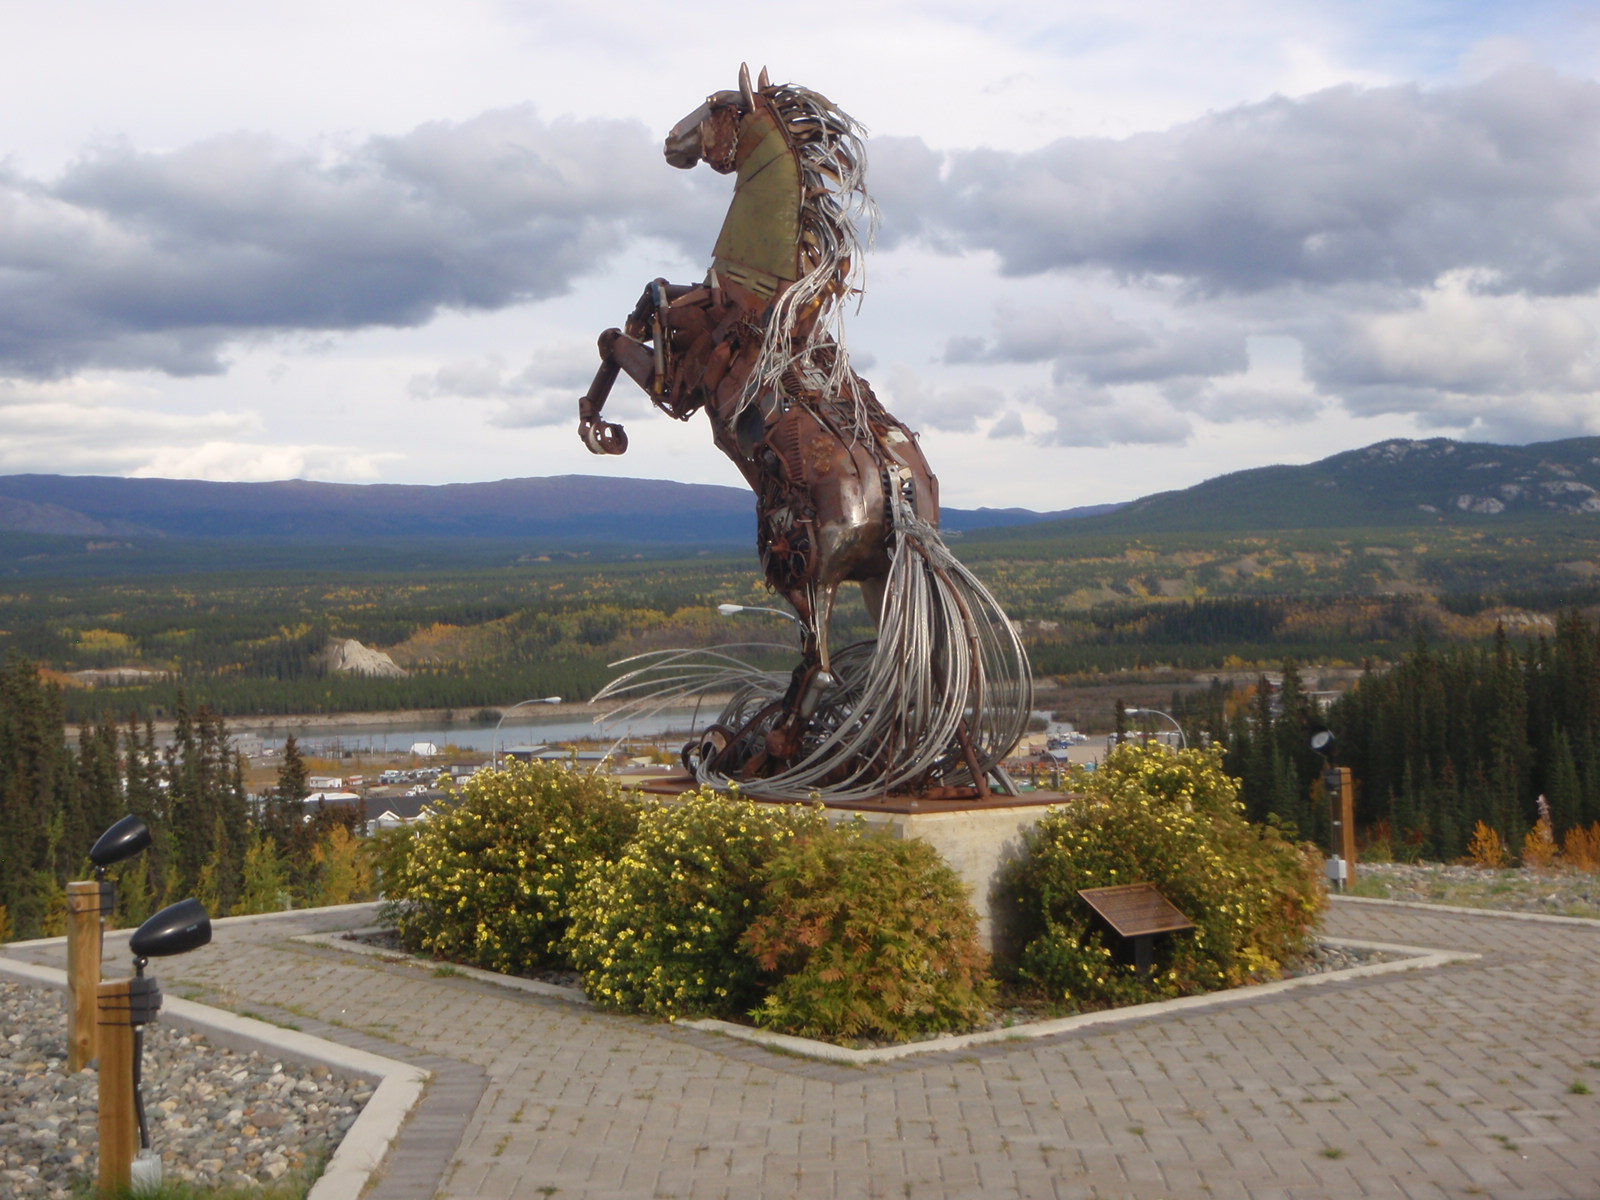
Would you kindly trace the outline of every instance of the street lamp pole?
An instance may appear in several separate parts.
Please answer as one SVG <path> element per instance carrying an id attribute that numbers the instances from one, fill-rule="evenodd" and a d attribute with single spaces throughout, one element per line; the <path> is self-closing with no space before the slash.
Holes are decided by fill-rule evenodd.
<path id="1" fill-rule="evenodd" d="M 561 703 L 562 698 L 557 695 L 548 697 L 526 700 L 516 703 L 504 711 L 496 725 L 493 737 L 492 768 L 497 770 L 499 765 L 498 755 L 499 739 L 500 730 L 507 716 L 518 708 L 530 705 L 544 704 L 552 705 Z"/>
<path id="2" fill-rule="evenodd" d="M 1162 717 L 1171 722 L 1180 740 L 1180 749 L 1187 749 L 1185 734 L 1181 725 L 1170 713 L 1150 708 L 1127 708 L 1126 713 L 1130 715 L 1150 715 Z"/>
<path id="3" fill-rule="evenodd" d="M 731 603 L 723 603 L 716 606 L 719 614 L 725 616 L 731 616 L 741 613 L 763 613 L 777 616 L 800 625 L 800 619 L 794 614 L 786 611 L 768 607 L 748 606 Z"/>

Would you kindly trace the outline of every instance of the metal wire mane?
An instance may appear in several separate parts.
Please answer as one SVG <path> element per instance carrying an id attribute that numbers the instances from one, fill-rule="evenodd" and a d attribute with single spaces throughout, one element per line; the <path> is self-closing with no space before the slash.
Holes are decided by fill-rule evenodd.
<path id="1" fill-rule="evenodd" d="M 855 409 L 858 429 L 865 425 L 845 345 L 842 297 L 859 290 L 864 275 L 861 224 L 866 224 L 868 245 L 877 228 L 878 210 L 866 188 L 865 128 L 820 94 L 790 83 L 764 89 L 797 156 L 803 190 L 800 218 L 800 249 L 809 269 L 776 298 L 766 325 L 762 348 L 752 377 L 755 394 L 780 386 L 783 375 L 792 369 L 830 400 L 848 394 Z"/>

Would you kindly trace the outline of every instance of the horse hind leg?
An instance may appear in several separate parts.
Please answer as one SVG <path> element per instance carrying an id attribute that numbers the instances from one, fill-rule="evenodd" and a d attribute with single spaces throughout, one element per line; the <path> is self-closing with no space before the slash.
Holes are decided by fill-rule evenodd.
<path id="1" fill-rule="evenodd" d="M 802 657 L 791 674 L 789 686 L 780 703 L 784 716 L 767 734 L 762 752 L 752 761 L 751 766 L 757 774 L 767 770 L 769 761 L 788 762 L 799 753 L 807 724 L 837 681 L 829 669 L 828 648 L 828 626 L 834 599 L 835 586 L 813 586 L 784 590 L 784 594 L 799 615 L 802 632 Z"/>
<path id="2" fill-rule="evenodd" d="M 839 682 L 832 672 L 829 644 L 829 628 L 836 595 L 836 584 L 817 587 L 813 609 L 813 644 L 807 659 L 814 659 L 815 669 L 799 702 L 801 713 L 808 718 L 814 713 L 825 692 Z"/>

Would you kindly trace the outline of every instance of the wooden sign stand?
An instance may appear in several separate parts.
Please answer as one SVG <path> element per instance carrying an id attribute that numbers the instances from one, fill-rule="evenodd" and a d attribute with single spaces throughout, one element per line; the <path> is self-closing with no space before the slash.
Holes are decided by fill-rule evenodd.
<path id="1" fill-rule="evenodd" d="M 1354 797 L 1353 773 L 1349 767 L 1330 767 L 1323 772 L 1322 781 L 1331 803 L 1332 854 L 1344 863 L 1343 877 L 1337 881 L 1341 890 L 1347 889 L 1356 880 L 1356 860 L 1355 827 L 1353 811 Z"/>
<path id="2" fill-rule="evenodd" d="M 139 1145 L 134 1088 L 135 1035 L 132 1020 L 132 978 L 98 984 L 97 992 L 99 1060 L 99 1162 L 98 1187 L 102 1196 L 125 1194 L 131 1184 L 132 1164 Z"/>
<path id="3" fill-rule="evenodd" d="M 84 1070 L 97 1056 L 96 990 L 100 983 L 103 944 L 102 885 L 95 881 L 77 881 L 67 883 L 69 921 L 67 935 L 68 963 L 68 1073 Z"/>

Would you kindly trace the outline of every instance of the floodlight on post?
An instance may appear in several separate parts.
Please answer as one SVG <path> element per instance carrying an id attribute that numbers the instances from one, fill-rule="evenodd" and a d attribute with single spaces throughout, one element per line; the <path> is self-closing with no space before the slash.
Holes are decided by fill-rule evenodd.
<path id="1" fill-rule="evenodd" d="M 1151 708 L 1128 708 L 1123 711 L 1128 715 L 1158 716 L 1170 721 L 1179 739 L 1179 749 L 1187 749 L 1186 738 L 1181 724 L 1170 714 L 1164 711 Z"/>
<path id="2" fill-rule="evenodd" d="M 135 856 L 152 844 L 150 830 L 139 817 L 129 814 L 104 831 L 91 847 L 88 857 L 95 869 L 95 880 L 68 882 L 67 891 L 69 920 L 67 934 L 68 966 L 68 1071 L 74 1073 L 85 1068 L 97 1055 L 95 1000 L 103 958 L 103 937 L 106 915 L 116 910 L 115 884 L 106 877 L 108 868 Z"/>
<path id="3" fill-rule="evenodd" d="M 97 876 L 103 878 L 106 869 L 135 855 L 150 846 L 152 839 L 150 831 L 146 825 L 138 816 L 130 814 L 119 820 L 101 834 L 89 851 L 89 857 L 97 872 Z"/>
<path id="4" fill-rule="evenodd" d="M 556 705 L 562 702 L 562 696 L 549 696 L 541 698 L 531 699 L 518 702 L 502 712 L 501 716 L 496 725 L 493 737 L 491 762 L 492 768 L 497 770 L 499 766 L 499 759 L 498 754 L 500 729 L 509 714 L 519 708 L 532 705 Z"/>
<path id="5" fill-rule="evenodd" d="M 156 1190 L 163 1179 L 161 1159 L 151 1148 L 141 1093 L 143 1026 L 156 1019 L 163 999 L 156 978 L 143 975 L 149 958 L 179 955 L 208 944 L 212 935 L 210 917 L 203 903 L 192 897 L 166 907 L 145 921 L 130 937 L 129 948 L 134 955 L 135 977 L 100 984 L 97 989 L 100 1028 L 99 1111 L 99 1190 L 102 1197 Z"/>

